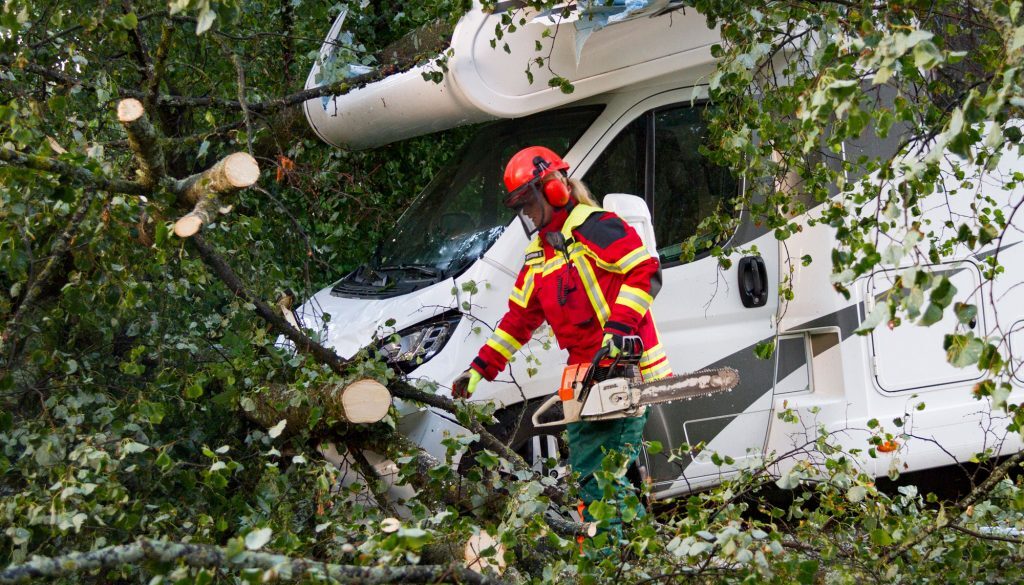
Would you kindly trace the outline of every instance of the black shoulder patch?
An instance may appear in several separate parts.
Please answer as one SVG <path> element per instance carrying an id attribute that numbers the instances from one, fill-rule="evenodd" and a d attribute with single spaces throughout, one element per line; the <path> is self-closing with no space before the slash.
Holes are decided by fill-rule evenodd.
<path id="1" fill-rule="evenodd" d="M 608 247 L 626 235 L 626 227 L 624 222 L 616 215 L 609 213 L 594 213 L 587 218 L 575 231 L 592 243 L 603 249 Z"/>
<path id="2" fill-rule="evenodd" d="M 539 250 L 526 254 L 525 259 L 526 262 L 537 258 L 541 258 L 544 256 L 544 252 L 541 250 Z"/>

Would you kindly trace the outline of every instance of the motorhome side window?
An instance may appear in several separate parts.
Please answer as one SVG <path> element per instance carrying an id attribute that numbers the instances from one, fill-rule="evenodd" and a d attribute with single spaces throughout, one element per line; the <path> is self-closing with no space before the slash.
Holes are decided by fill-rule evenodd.
<path id="1" fill-rule="evenodd" d="M 651 211 L 660 260 L 667 266 L 678 263 L 683 241 L 696 233 L 699 223 L 738 194 L 738 182 L 727 169 L 714 165 L 700 153 L 700 147 L 706 137 L 706 127 L 702 116 L 705 106 L 692 107 L 688 104 L 661 108 L 644 114 L 632 122 L 616 136 L 592 167 L 584 180 L 598 197 L 610 193 L 629 193 L 644 197 Z"/>
<path id="2" fill-rule="evenodd" d="M 738 182 L 726 168 L 715 165 L 698 151 L 706 138 L 706 127 L 703 117 L 704 107 L 673 107 L 654 112 L 654 163 L 652 216 L 660 259 L 667 264 L 678 262 L 682 241 L 695 234 L 701 221 L 725 206 L 738 195 Z"/>

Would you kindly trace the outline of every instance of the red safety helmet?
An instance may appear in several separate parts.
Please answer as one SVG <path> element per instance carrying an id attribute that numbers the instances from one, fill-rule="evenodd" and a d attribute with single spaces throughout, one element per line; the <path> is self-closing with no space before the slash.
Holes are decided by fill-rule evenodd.
<path id="1" fill-rule="evenodd" d="M 545 199 L 554 207 L 563 207 L 568 203 L 570 195 L 569 188 L 561 181 L 550 181 L 542 185 L 543 178 L 554 172 L 568 170 L 569 166 L 561 157 L 551 150 L 542 146 L 531 146 L 521 150 L 512 157 L 506 167 L 504 174 L 504 182 L 509 194 L 505 200 L 505 205 L 513 208 L 523 205 L 527 196 L 536 189 L 542 192 Z"/>

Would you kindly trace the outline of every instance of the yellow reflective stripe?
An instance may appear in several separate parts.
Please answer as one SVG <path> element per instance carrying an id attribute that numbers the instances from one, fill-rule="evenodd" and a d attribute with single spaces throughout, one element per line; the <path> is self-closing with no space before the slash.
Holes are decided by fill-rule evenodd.
<path id="1" fill-rule="evenodd" d="M 620 290 L 620 295 L 626 293 L 632 297 L 635 297 L 635 301 L 639 304 L 649 307 L 653 301 L 653 297 L 645 291 L 641 289 L 627 285 L 623 285 Z"/>
<path id="2" fill-rule="evenodd" d="M 651 296 L 644 291 L 640 289 L 625 285 L 621 287 L 615 302 L 630 308 L 642 316 L 647 313 L 653 300 Z"/>
<path id="3" fill-rule="evenodd" d="M 511 359 L 512 355 L 522 346 L 511 335 L 499 328 L 498 327 L 487 341 L 486 345 L 494 349 L 507 359 Z"/>
<path id="4" fill-rule="evenodd" d="M 618 305 L 624 306 L 632 310 L 641 316 L 645 315 L 647 311 L 646 308 L 620 293 L 615 302 Z"/>
<path id="5" fill-rule="evenodd" d="M 572 231 L 582 225 L 589 216 L 595 213 L 604 211 L 604 209 L 584 204 L 577 204 L 570 213 L 562 227 L 561 233 L 567 240 L 572 237 Z"/>
<path id="6" fill-rule="evenodd" d="M 524 283 L 525 287 L 523 292 L 524 304 L 524 308 L 529 301 L 532 296 L 533 292 L 535 288 L 536 276 L 535 277 L 536 271 L 532 269 Z"/>
<path id="7" fill-rule="evenodd" d="M 616 264 L 607 262 L 603 260 L 595 253 L 581 244 L 575 244 L 579 247 L 572 250 L 572 257 L 575 262 L 577 255 L 591 259 L 598 267 L 604 270 L 615 273 L 620 273 L 618 266 Z"/>
<path id="8" fill-rule="evenodd" d="M 617 270 L 622 273 L 627 273 L 641 263 L 651 257 L 645 246 L 641 245 L 639 248 L 625 255 L 616 262 Z"/>
<path id="9" fill-rule="evenodd" d="M 523 288 L 514 287 L 509 299 L 522 307 L 526 308 L 533 291 L 534 287 L 535 278 L 533 270 L 530 270 L 524 279 Z"/>
<path id="10" fill-rule="evenodd" d="M 649 381 L 661 379 L 668 377 L 672 375 L 672 371 L 669 363 L 666 361 L 658 365 L 658 366 L 646 371 L 641 370 L 641 374 L 644 381 Z"/>
<path id="11" fill-rule="evenodd" d="M 538 251 L 542 251 L 543 248 L 540 239 L 539 235 L 533 237 L 533 238 L 525 250 L 525 253 L 528 254 Z"/>
<path id="12" fill-rule="evenodd" d="M 511 301 L 523 308 L 527 308 L 527 301 L 524 294 L 518 291 L 514 291 L 509 297 Z"/>
<path id="13" fill-rule="evenodd" d="M 662 345 L 660 343 L 644 352 L 641 358 L 640 365 L 641 369 L 648 367 L 653 363 L 666 356 Z"/>
<path id="14" fill-rule="evenodd" d="M 543 275 L 547 276 L 562 268 L 567 263 L 562 255 L 556 255 L 545 263 L 543 267 Z"/>
<path id="15" fill-rule="evenodd" d="M 574 264 L 582 277 L 584 287 L 602 327 L 608 320 L 610 316 L 610 309 L 598 284 L 597 278 L 590 263 L 584 258 Z"/>

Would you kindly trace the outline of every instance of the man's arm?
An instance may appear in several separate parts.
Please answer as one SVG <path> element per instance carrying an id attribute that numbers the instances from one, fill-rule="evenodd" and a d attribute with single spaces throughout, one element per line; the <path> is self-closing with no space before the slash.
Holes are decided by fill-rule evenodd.
<path id="1" fill-rule="evenodd" d="M 543 311 L 535 291 L 535 279 L 539 274 L 532 264 L 524 264 L 518 276 L 508 303 L 508 311 L 501 319 L 494 332 L 480 350 L 471 367 L 488 380 L 493 380 L 504 368 L 514 353 L 529 341 L 534 331 L 544 320 Z"/>

